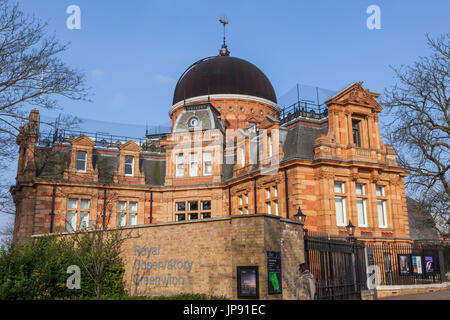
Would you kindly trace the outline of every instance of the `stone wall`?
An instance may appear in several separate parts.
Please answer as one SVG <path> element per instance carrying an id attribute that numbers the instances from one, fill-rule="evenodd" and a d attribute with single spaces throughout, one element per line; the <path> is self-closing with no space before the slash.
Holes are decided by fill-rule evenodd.
<path id="1" fill-rule="evenodd" d="M 222 296 L 233 299 L 237 299 L 237 266 L 259 266 L 259 299 L 294 299 L 295 291 L 293 287 L 294 279 L 297 275 L 298 264 L 304 262 L 303 239 L 303 228 L 301 223 L 266 215 L 246 215 L 185 222 L 154 224 L 133 229 L 133 233 L 140 237 L 127 240 L 123 247 L 123 256 L 126 270 L 124 278 L 127 291 L 133 295 L 167 295 L 179 293 L 195 293 Z M 267 251 L 277 251 L 282 253 L 282 278 L 283 294 L 268 295 Z"/>

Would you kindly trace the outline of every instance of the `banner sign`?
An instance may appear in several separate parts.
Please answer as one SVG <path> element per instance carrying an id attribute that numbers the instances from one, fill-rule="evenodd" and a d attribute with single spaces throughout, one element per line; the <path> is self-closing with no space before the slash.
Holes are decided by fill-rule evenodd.
<path id="1" fill-rule="evenodd" d="M 267 259 L 268 281 L 268 294 L 282 294 L 282 284 L 281 261 L 281 252 L 273 252 L 267 251 Z"/>
<path id="2" fill-rule="evenodd" d="M 412 270 L 415 275 L 421 275 L 423 274 L 422 263 L 422 256 L 418 255 L 413 255 L 412 258 Z"/>
<path id="3" fill-rule="evenodd" d="M 406 276 L 411 275 L 411 255 L 399 254 L 398 255 L 399 272 L 400 276 Z"/>

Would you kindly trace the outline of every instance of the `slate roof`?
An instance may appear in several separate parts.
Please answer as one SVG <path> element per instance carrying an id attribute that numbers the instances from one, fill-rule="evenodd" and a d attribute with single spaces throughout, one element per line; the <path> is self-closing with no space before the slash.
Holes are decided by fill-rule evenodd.
<path id="1" fill-rule="evenodd" d="M 416 240 L 439 240 L 439 235 L 436 229 L 434 228 L 435 224 L 430 213 L 423 209 L 419 202 L 411 198 L 407 197 L 407 208 L 409 225 L 410 231 L 410 235 L 411 239 Z"/>
<path id="2" fill-rule="evenodd" d="M 298 124 L 294 128 L 288 129 L 285 138 L 285 140 L 280 142 L 282 145 L 284 156 L 281 162 L 284 162 L 296 159 L 305 160 L 314 160 L 314 145 L 316 138 L 320 135 L 327 135 L 328 131 L 328 125 L 320 128 L 314 127 Z"/>

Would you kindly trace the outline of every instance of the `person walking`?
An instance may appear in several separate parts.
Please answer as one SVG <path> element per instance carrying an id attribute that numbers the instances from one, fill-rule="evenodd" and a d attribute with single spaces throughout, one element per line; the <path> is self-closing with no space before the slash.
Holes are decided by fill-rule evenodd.
<path id="1" fill-rule="evenodd" d="M 316 288 L 314 276 L 312 274 L 308 269 L 306 263 L 300 263 L 299 266 L 299 275 L 296 287 L 296 300 L 314 300 Z"/>

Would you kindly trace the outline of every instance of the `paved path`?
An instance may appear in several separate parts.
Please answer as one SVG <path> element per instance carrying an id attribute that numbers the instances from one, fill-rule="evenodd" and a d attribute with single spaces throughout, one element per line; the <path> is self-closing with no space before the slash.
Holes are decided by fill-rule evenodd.
<path id="1" fill-rule="evenodd" d="M 450 300 L 450 289 L 446 289 L 444 290 L 438 291 L 425 293 L 396 296 L 389 297 L 380 299 L 381 300 Z"/>

